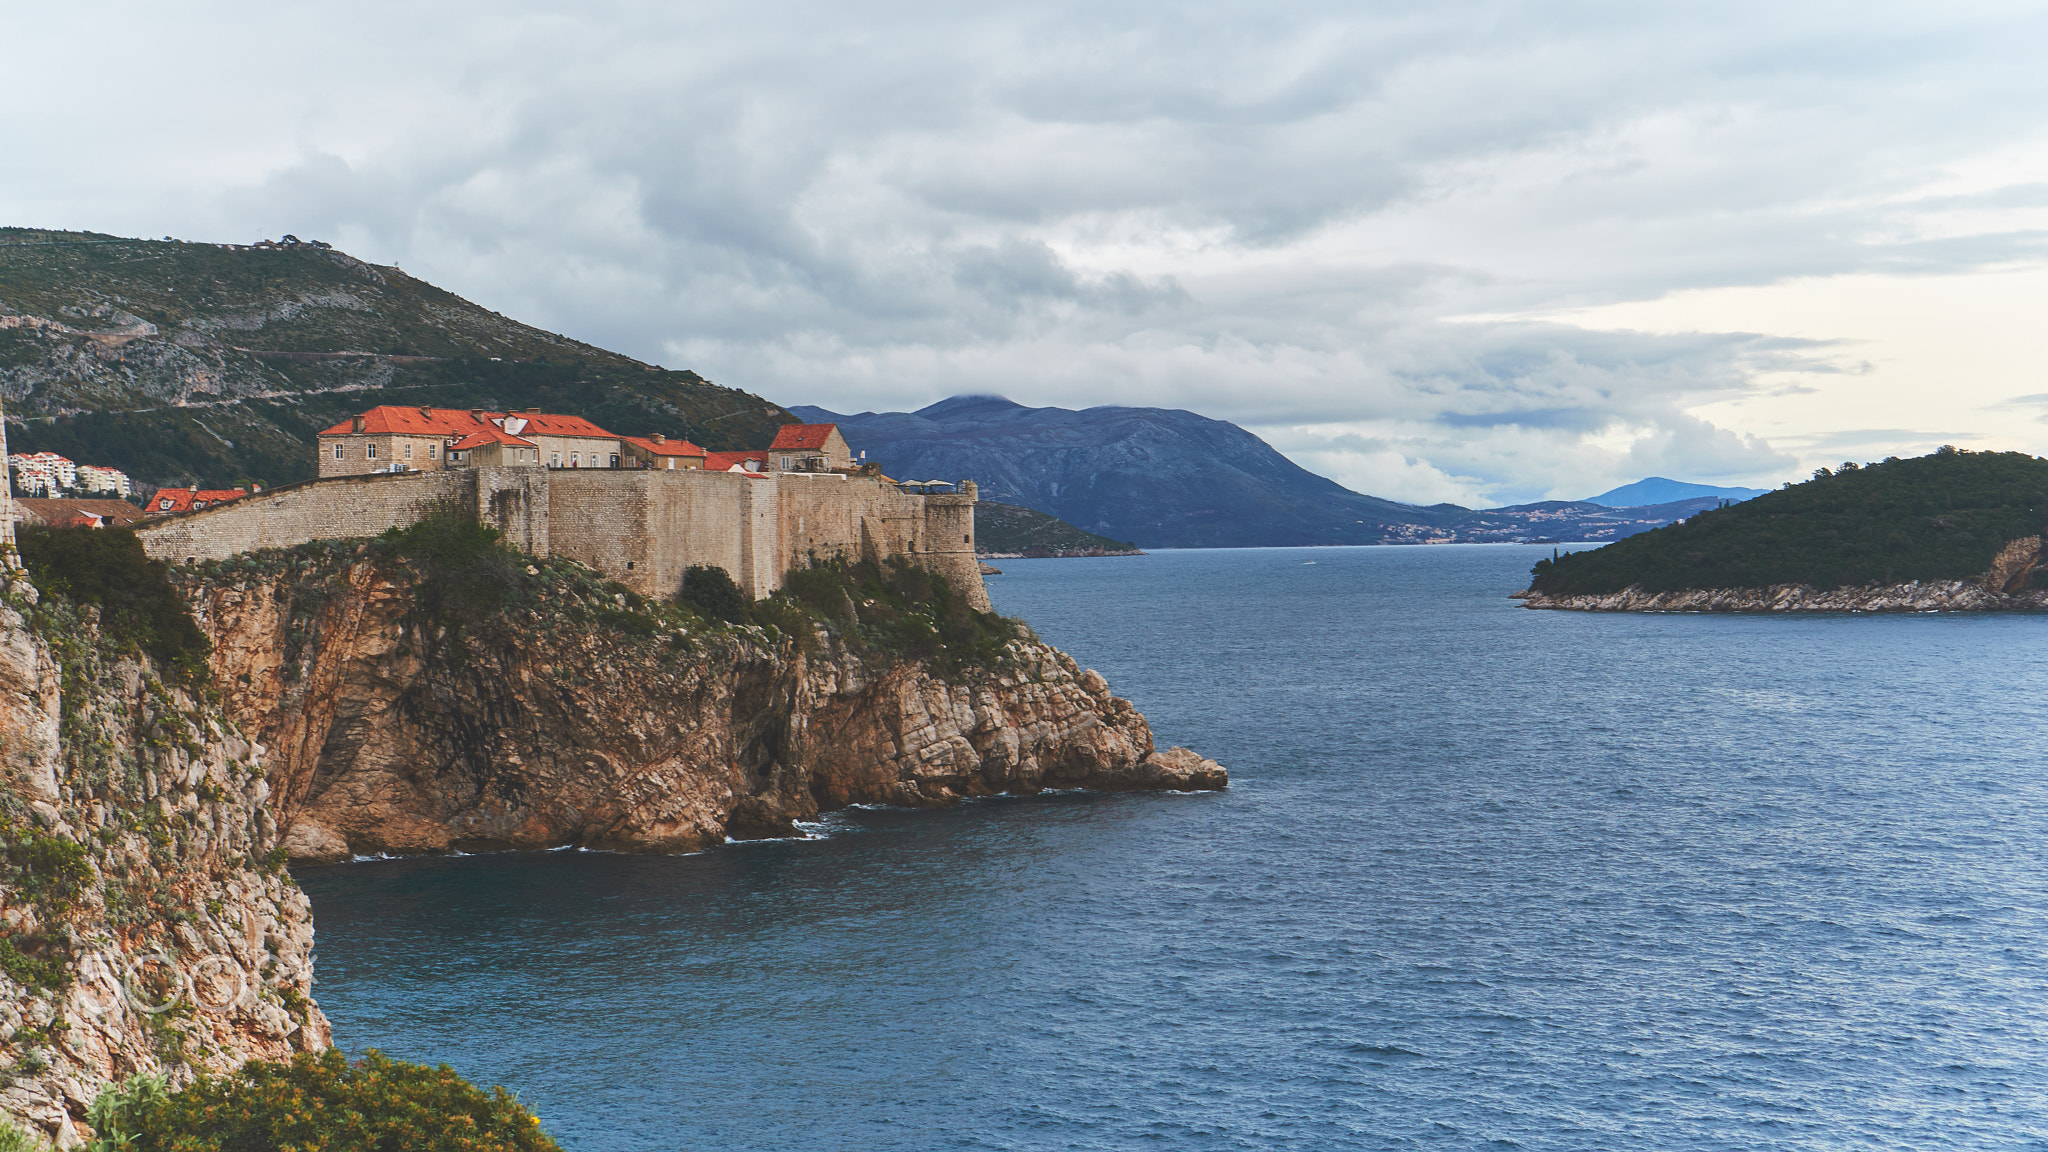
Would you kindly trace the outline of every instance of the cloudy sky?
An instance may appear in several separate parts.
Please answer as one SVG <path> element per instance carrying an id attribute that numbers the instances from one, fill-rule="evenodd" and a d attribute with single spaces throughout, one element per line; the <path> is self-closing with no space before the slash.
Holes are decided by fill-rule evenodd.
<path id="1" fill-rule="evenodd" d="M 557 5 L 364 0 L 348 5 L 233 3 L 38 5 L 9 13 L 0 78 L 0 222 L 193 239 L 323 238 L 535 324 L 770 396 L 844 411 L 915 407 L 958 392 L 999 392 L 1026 404 L 1179 406 L 1249 426 L 1301 463 L 1365 492 L 1421 502 L 1580 497 L 1647 475 L 1770 486 L 1821 465 L 1957 446 L 2048 451 L 2048 16 L 2039 4 L 1508 2 L 1079 4 L 595 0 Z"/>

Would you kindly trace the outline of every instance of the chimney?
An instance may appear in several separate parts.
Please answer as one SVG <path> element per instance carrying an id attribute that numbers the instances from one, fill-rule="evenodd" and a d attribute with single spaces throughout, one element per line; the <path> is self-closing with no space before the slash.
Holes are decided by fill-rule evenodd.
<path id="1" fill-rule="evenodd" d="M 422 417 L 429 420 L 433 419 L 433 409 L 429 406 L 422 406 L 419 410 Z"/>
<path id="2" fill-rule="evenodd" d="M 651 439 L 654 443 L 659 444 L 664 443 L 665 438 L 663 434 L 657 432 L 652 435 Z"/>
<path id="3" fill-rule="evenodd" d="M 362 434 L 365 430 L 365 417 L 362 415 L 357 415 L 352 418 L 352 432 L 355 434 Z"/>
<path id="4" fill-rule="evenodd" d="M 485 422 L 484 418 L 485 414 L 484 410 L 478 409 L 473 409 L 470 413 L 474 422 L 481 424 Z"/>
<path id="5" fill-rule="evenodd" d="M 524 410 L 528 414 L 539 414 L 542 410 L 538 407 L 529 407 Z"/>

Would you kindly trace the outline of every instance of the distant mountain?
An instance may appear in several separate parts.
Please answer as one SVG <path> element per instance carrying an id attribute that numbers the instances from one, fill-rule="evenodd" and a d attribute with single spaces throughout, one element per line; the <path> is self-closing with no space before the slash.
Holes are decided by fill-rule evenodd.
<path id="1" fill-rule="evenodd" d="M 805 421 L 838 423 L 852 447 L 900 478 L 976 479 L 983 501 L 1029 507 L 1106 538 L 1135 541 L 1142 548 L 1480 542 L 1608 542 L 1659 526 L 1719 503 L 1712 497 L 1620 510 L 1588 502 L 1553 502 L 1477 511 L 1450 504 L 1418 506 L 1362 495 L 1303 469 L 1237 425 L 1180 410 L 1107 406 L 1082 410 L 1026 407 L 997 396 L 958 396 L 913 412 L 842 414 L 809 405 L 789 409 Z"/>
<path id="2" fill-rule="evenodd" d="M 1589 498 L 1583 502 L 1619 508 L 1648 506 L 1709 497 L 1739 502 L 1765 494 L 1769 490 L 1740 487 L 1720 487 L 1672 480 L 1661 477 L 1650 477 Z"/>
<path id="3" fill-rule="evenodd" d="M 788 416 L 767 400 L 518 323 L 390 267 L 372 265 L 318 243 L 231 245 L 129 239 L 89 233 L 0 228 L 0 385 L 14 451 L 56 451 L 77 461 L 117 467 L 144 484 L 189 483 L 225 488 L 254 479 L 279 484 L 313 477 L 316 431 L 367 407 L 385 404 L 504 409 L 534 406 L 587 417 L 622 433 L 663 432 L 718 449 L 762 446 Z"/>
<path id="4" fill-rule="evenodd" d="M 895 477 L 974 478 L 985 500 L 1023 505 L 1050 514 L 1092 533 L 1149 547 L 1179 547 L 1379 543 L 1400 529 L 1441 525 L 1465 510 L 1451 506 L 1419 507 L 1359 494 L 1300 468 L 1248 431 L 1183 410 L 1099 406 L 1084 411 L 1026 407 L 1000 397 L 960 395 L 911 413 L 840 414 L 805 405 L 790 410 L 808 421 L 839 423 L 850 444 Z"/>

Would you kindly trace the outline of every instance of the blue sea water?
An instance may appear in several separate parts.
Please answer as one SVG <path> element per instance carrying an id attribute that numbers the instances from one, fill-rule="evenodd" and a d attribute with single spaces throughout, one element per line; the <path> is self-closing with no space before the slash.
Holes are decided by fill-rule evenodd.
<path id="1" fill-rule="evenodd" d="M 2048 773 L 2041 742 L 2048 616 L 1639 616 L 1528 612 L 1507 598 L 1543 549 L 1503 546 L 1170 552 L 1130 559 L 1005 561 L 991 595 L 1139 704 L 1160 737 L 1222 759 L 1235 781 L 1226 795 L 1058 795 L 977 803 L 938 813 L 860 810 L 829 816 L 813 841 L 746 844 L 685 858 L 640 858 L 573 852 L 366 863 L 300 871 L 318 923 L 318 993 L 345 1048 L 376 1047 L 514 1089 L 572 1152 L 691 1149 L 2048 1148 Z"/>

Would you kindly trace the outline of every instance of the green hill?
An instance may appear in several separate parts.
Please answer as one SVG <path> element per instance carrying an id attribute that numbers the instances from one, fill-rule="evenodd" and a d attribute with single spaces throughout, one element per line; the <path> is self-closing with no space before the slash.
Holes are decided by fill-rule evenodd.
<path id="1" fill-rule="evenodd" d="M 1136 545 L 1087 532 L 1054 516 L 1018 505 L 985 501 L 977 504 L 975 518 L 977 550 L 984 553 L 1016 554 L 1028 556 L 1081 556 L 1137 553 Z"/>
<path id="2" fill-rule="evenodd" d="M 1744 502 L 1699 513 L 1680 523 L 1632 536 L 1602 548 L 1537 562 L 1531 589 L 1551 595 L 1605 594 L 1636 586 L 1647 592 L 1805 584 L 1822 589 L 1975 578 L 1983 574 L 2006 542 L 2041 533 L 2048 516 L 2048 461 L 2021 453 L 1976 453 L 1946 448 L 1932 455 L 1820 472 L 1811 480 Z"/>
<path id="3" fill-rule="evenodd" d="M 0 227 L 0 396 L 5 396 L 11 448 L 19 452 L 52 450 L 79 461 L 118 467 L 143 483 L 288 483 L 315 475 L 311 443 L 317 431 L 374 404 L 430 404 L 437 407 L 540 408 L 585 416 L 624 434 L 661 431 L 720 450 L 765 445 L 789 414 L 762 398 L 523 325 L 400 272 L 313 243 L 263 247 L 127 239 L 97 234 Z"/>

